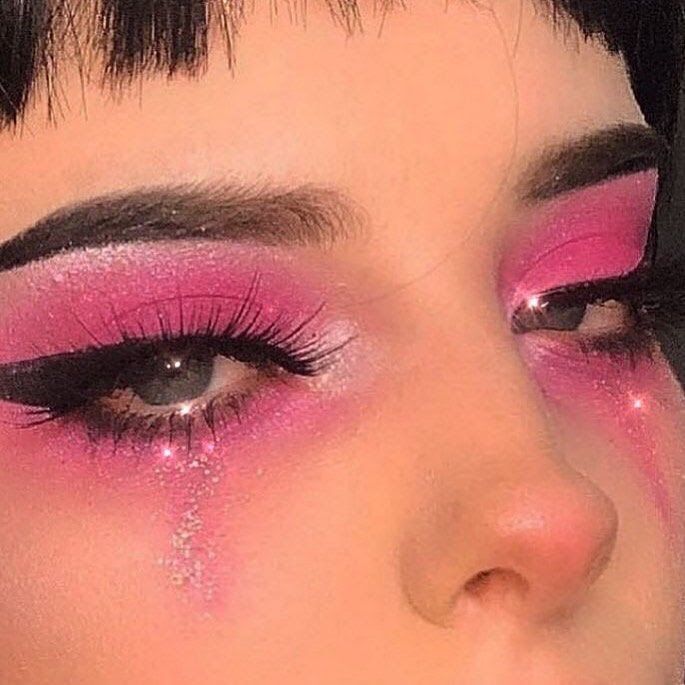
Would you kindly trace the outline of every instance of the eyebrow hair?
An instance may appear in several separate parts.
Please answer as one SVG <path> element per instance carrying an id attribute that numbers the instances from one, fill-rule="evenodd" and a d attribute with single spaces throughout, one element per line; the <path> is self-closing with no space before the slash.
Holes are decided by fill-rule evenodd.
<path id="1" fill-rule="evenodd" d="M 653 168 L 661 169 L 669 159 L 670 149 L 665 138 L 649 127 L 641 124 L 620 124 L 596 131 L 573 141 L 558 143 L 547 148 L 533 160 L 517 184 L 517 194 L 524 202 L 533 203 L 544 201 L 566 192 L 595 184 L 608 179 L 630 173 Z"/>
<path id="2" fill-rule="evenodd" d="M 182 184 L 155 188 L 146 188 L 128 193 L 107 195 L 63 208 L 49 215 L 21 233 L 0 245 L 0 272 L 13 269 L 69 251 L 134 242 L 153 242 L 169 240 L 227 240 L 253 242 L 266 245 L 326 247 L 337 241 L 359 234 L 367 219 L 361 208 L 339 190 L 315 185 L 304 185 L 293 187 Z"/>
<path id="3" fill-rule="evenodd" d="M 367 220 L 362 208 L 339 190 L 311 184 L 294 187 L 181 184 L 104 196 L 66 207 L 51 214 L 0 246 L 0 273 L 68 251 L 126 243 L 192 239 L 247 241 L 268 245 L 295 246 L 325 246 L 360 233 Z M 525 204 L 542 202 L 569 191 L 595 184 L 613 177 L 658 166 L 668 153 L 668 147 L 661 136 L 648 127 L 640 124 L 619 124 L 568 142 L 552 144 L 540 152 L 525 171 L 516 187 L 516 193 Z"/>

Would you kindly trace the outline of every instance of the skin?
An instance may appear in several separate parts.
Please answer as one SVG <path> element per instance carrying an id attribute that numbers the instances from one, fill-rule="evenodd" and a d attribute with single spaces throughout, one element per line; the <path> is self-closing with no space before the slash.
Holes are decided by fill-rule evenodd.
<path id="1" fill-rule="evenodd" d="M 543 146 L 619 122 L 642 122 L 622 61 L 570 32 L 565 38 L 529 5 L 503 0 L 493 8 L 429 0 L 388 16 L 379 39 L 369 10 L 367 31 L 348 40 L 317 3 L 311 3 L 306 31 L 259 8 L 241 31 L 237 72 L 231 78 L 217 50 L 208 73 L 196 81 L 149 81 L 142 92 L 115 101 L 88 86 L 86 118 L 76 77 L 65 82 L 70 109 L 56 127 L 45 123 L 42 111 L 32 112 L 21 137 L 3 133 L 0 148 L 5 174 L 0 202 L 0 237 L 9 238 L 56 207 L 115 190 L 182 180 L 229 178 L 321 183 L 342 188 L 369 217 L 364 235 L 328 250 L 302 249 L 302 257 L 347 285 L 352 314 L 374 361 L 350 406 L 310 434 L 265 445 L 262 458 L 230 483 L 230 500 L 217 516 L 230 599 L 209 612 L 187 602 L 154 562 L 162 530 L 154 521 L 160 498 L 146 496 L 141 486 L 73 478 L 12 452 L 7 435 L 1 439 L 0 518 L 0 681 L 8 685 L 54 683 L 360 683 L 492 683 L 657 685 L 682 682 L 682 507 L 679 435 L 662 436 L 674 519 L 664 526 L 641 471 L 623 453 L 627 447 L 569 409 L 547 403 L 508 329 L 497 289 L 497 264 L 523 211 L 513 191 L 518 174 Z M 480 572 L 495 569 L 488 583 L 473 580 Z"/>

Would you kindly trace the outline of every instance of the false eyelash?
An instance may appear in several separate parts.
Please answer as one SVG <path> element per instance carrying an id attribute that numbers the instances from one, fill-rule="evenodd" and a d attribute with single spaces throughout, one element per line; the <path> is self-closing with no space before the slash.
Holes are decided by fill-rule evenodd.
<path id="1" fill-rule="evenodd" d="M 157 311 L 159 330 L 152 336 L 146 335 L 142 336 L 146 342 L 161 344 L 170 342 L 209 341 L 218 339 L 229 340 L 238 355 L 243 346 L 253 352 L 258 345 L 265 359 L 294 375 L 311 376 L 321 371 L 319 365 L 338 349 L 320 350 L 318 338 L 313 337 L 307 343 L 304 339 L 306 329 L 321 313 L 325 307 L 324 302 L 310 315 L 290 329 L 278 316 L 267 324 L 259 323 L 264 309 L 256 302 L 261 278 L 257 272 L 253 277 L 246 293 L 226 324 L 221 328 L 219 323 L 224 313 L 220 305 L 209 312 L 204 325 L 197 324 L 196 317 L 191 314 L 189 323 L 184 316 L 180 318 L 178 331 L 172 331 L 164 321 L 163 312 Z M 115 316 L 115 321 L 122 344 L 141 343 L 141 335 L 130 335 Z"/>
<path id="2" fill-rule="evenodd" d="M 644 324 L 657 332 L 668 333 L 685 326 L 685 254 L 645 270 L 644 273 L 638 275 L 638 281 L 631 288 L 628 294 L 632 296 L 639 315 Z"/>
<path id="3" fill-rule="evenodd" d="M 223 324 L 224 312 L 221 306 L 193 312 L 179 322 L 179 330 L 174 333 L 166 323 L 161 308 L 157 313 L 158 330 L 148 333 L 141 329 L 135 335 L 125 329 L 114 316 L 121 341 L 105 347 L 93 346 L 77 352 L 71 352 L 0 366 L 0 400 L 24 405 L 29 419 L 23 426 L 30 427 L 59 419 L 76 421 L 86 426 L 92 441 L 111 436 L 115 444 L 126 434 L 151 440 L 164 431 L 173 439 L 176 418 L 181 418 L 189 445 L 195 420 L 202 419 L 214 437 L 216 426 L 230 415 L 239 420 L 241 412 L 249 398 L 243 395 L 225 395 L 211 398 L 190 416 L 176 417 L 174 413 L 149 415 L 114 410 L 100 401 L 117 390 L 117 368 L 136 359 L 136 355 L 154 354 L 161 346 L 206 345 L 215 352 L 252 366 L 274 381 L 286 382 L 289 377 L 313 377 L 323 372 L 333 360 L 334 355 L 350 342 L 350 338 L 336 344 L 328 344 L 320 337 L 308 332 L 308 327 L 324 308 L 323 303 L 310 315 L 296 323 L 284 321 L 281 314 L 263 322 L 263 309 L 256 300 L 260 277 L 255 275 L 246 294 L 236 306 L 227 323 Z M 80 388 L 74 378 L 93 379 Z"/>
<path id="4" fill-rule="evenodd" d="M 634 316 L 637 330 L 653 335 L 672 335 L 685 327 L 685 255 L 663 262 L 641 267 L 623 279 L 616 279 L 615 283 L 609 285 L 607 291 L 609 296 L 627 302 L 630 306 Z"/>

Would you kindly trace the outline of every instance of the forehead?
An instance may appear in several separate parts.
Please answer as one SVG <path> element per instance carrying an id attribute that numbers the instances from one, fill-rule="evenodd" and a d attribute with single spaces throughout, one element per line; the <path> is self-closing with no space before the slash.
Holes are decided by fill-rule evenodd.
<path id="1" fill-rule="evenodd" d="M 76 69 L 83 80 L 92 76 L 100 82 L 120 87 L 131 84 L 138 76 L 154 74 L 171 76 L 200 73 L 205 67 L 212 48 L 222 46 L 229 68 L 235 65 L 240 33 L 246 21 L 265 16 L 272 22 L 286 21 L 305 27 L 311 18 L 324 15 L 347 36 L 365 32 L 380 33 L 384 26 L 395 21 L 393 14 L 413 15 L 422 7 L 439 7 L 446 11 L 460 11 L 466 6 L 484 15 L 508 14 L 519 18 L 532 8 L 566 34 L 582 29 L 585 36 L 600 36 L 607 45 L 620 48 L 622 41 L 607 19 L 608 14 L 601 1 L 584 8 L 584 2 L 564 0 L 496 0 L 492 3 L 469 0 L 446 3 L 428 0 L 420 5 L 407 5 L 396 0 L 267 0 L 249 3 L 239 0 L 177 0 L 162 3 L 151 0 L 101 0 L 97 2 L 77 3 L 70 0 L 27 0 L 21 3 L 9 3 L 0 8 L 0 117 L 14 123 L 30 103 L 36 91 L 42 91 L 48 106 L 58 109 L 63 71 Z"/>

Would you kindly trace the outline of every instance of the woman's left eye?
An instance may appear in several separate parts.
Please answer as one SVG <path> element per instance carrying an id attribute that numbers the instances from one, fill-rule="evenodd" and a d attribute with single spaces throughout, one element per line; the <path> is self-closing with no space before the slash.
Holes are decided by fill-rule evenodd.
<path id="1" fill-rule="evenodd" d="M 615 299 L 599 300 L 588 302 L 570 300 L 567 292 L 561 291 L 538 296 L 532 296 L 517 308 L 512 317 L 512 329 L 514 333 L 521 334 L 537 331 L 573 332 L 584 338 L 606 337 L 626 334 L 636 325 L 635 316 L 632 308 L 629 304 Z"/>

